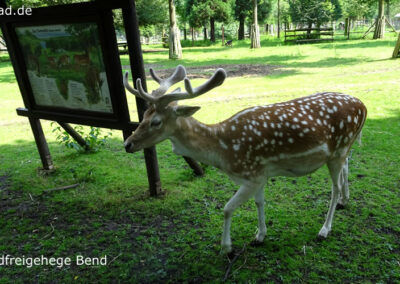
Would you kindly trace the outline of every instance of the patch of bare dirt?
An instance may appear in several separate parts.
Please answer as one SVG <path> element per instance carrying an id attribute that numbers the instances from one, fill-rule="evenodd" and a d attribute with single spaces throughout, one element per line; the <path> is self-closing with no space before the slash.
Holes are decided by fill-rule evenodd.
<path id="1" fill-rule="evenodd" d="M 188 78 L 192 79 L 197 78 L 208 78 L 219 68 L 223 68 L 227 73 L 228 78 L 235 77 L 263 76 L 268 75 L 277 70 L 280 66 L 273 65 L 257 64 L 238 64 L 234 65 L 213 65 L 193 67 L 187 67 L 186 69 Z M 174 72 L 175 68 L 172 69 L 156 70 L 157 74 L 162 78 L 170 76 Z"/>
<path id="2" fill-rule="evenodd" d="M 282 67 L 277 65 L 255 64 L 226 64 L 224 65 L 212 65 L 193 67 L 186 67 L 187 77 L 191 79 L 198 78 L 208 78 L 219 68 L 223 68 L 227 73 L 228 78 L 237 77 L 246 77 L 265 76 L 277 71 Z M 145 70 L 148 71 L 150 67 L 155 70 L 158 76 L 165 78 L 169 76 L 174 72 L 175 68 L 165 69 L 159 69 L 163 67 L 155 64 L 145 64 Z M 123 66 L 123 68 L 127 69 L 131 68 L 128 66 Z M 147 78 L 150 78 L 149 74 Z"/>

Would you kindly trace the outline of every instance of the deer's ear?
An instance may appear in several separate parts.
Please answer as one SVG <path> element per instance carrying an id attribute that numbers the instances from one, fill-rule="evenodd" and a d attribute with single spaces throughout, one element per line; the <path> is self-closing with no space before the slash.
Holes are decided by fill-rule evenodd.
<path id="1" fill-rule="evenodd" d="M 175 114 L 178 116 L 188 117 L 191 116 L 201 108 L 197 106 L 175 106 L 174 109 Z"/>

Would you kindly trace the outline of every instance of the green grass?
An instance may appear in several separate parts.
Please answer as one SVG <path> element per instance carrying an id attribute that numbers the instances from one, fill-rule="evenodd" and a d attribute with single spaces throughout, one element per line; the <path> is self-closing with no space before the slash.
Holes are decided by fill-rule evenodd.
<path id="1" fill-rule="evenodd" d="M 212 123 L 223 119 L 248 106 L 283 101 L 321 91 L 340 91 L 360 98 L 368 108 L 368 118 L 364 128 L 362 146 L 355 145 L 350 162 L 350 202 L 348 208 L 336 212 L 332 233 L 326 241 L 318 242 L 316 236 L 324 220 L 330 197 L 330 183 L 326 166 L 312 175 L 295 179 L 279 177 L 266 186 L 266 215 L 268 232 L 264 244 L 259 247 L 249 246 L 257 228 L 257 216 L 254 202 L 248 202 L 235 212 L 232 227 L 232 240 L 236 251 L 245 250 L 233 265 L 228 282 L 327 283 L 394 283 L 400 281 L 400 96 L 400 61 L 390 59 L 396 38 L 382 40 L 344 41 L 312 45 L 286 46 L 276 39 L 264 38 L 261 49 L 249 50 L 249 42 L 234 41 L 233 49 L 219 46 L 184 48 L 182 60 L 168 61 L 168 50 L 143 54 L 146 64 L 155 64 L 156 69 L 175 67 L 178 63 L 187 66 L 233 64 L 270 64 L 280 66 L 279 70 L 268 76 L 228 78 L 222 86 L 186 103 L 203 107 L 194 117 L 204 122 Z M 74 265 L 61 268 L 43 267 L 0 266 L 0 283 L 52 282 L 134 282 L 138 283 L 221 282 L 229 263 L 228 257 L 220 252 L 223 217 L 222 208 L 237 189 L 236 185 L 216 169 L 207 166 L 205 177 L 196 178 L 183 160 L 172 153 L 170 142 L 163 142 L 157 148 L 164 196 L 153 198 L 148 197 L 146 172 L 142 153 L 126 154 L 122 146 L 122 134 L 116 130 L 106 147 L 94 154 L 81 154 L 57 144 L 49 122 L 43 124 L 56 169 L 55 173 L 46 176 L 37 170 L 41 165 L 27 119 L 16 115 L 15 108 L 23 105 L 10 63 L 6 55 L 0 54 L 0 229 L 0 255 L 63 257 L 87 256 L 96 257 L 107 255 L 109 265 L 96 267 Z M 74 184 L 80 183 L 79 188 L 53 193 L 43 193 L 44 189 Z M 132 118 L 136 119 L 133 97 L 129 96 Z M 128 56 L 122 56 L 122 65 L 128 65 Z M 191 80 L 195 86 L 205 80 Z M 156 87 L 156 83 L 148 82 L 150 89 Z"/>

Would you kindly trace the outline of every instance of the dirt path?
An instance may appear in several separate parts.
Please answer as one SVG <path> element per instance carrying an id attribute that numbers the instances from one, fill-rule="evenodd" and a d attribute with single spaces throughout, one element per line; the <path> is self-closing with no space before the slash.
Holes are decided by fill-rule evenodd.
<path id="1" fill-rule="evenodd" d="M 263 76 L 268 75 L 274 72 L 278 71 L 281 66 L 276 65 L 254 64 L 238 64 L 234 65 L 212 65 L 193 67 L 186 67 L 187 74 L 188 78 L 192 79 L 197 78 L 208 78 L 214 73 L 217 68 L 223 68 L 227 72 L 228 78 L 237 77 Z M 175 69 L 174 68 L 166 69 L 159 69 L 162 67 L 160 65 L 152 64 L 145 64 L 145 69 L 147 72 L 149 68 L 155 69 L 157 74 L 162 78 L 167 77 L 172 74 Z M 123 66 L 124 69 L 129 69 L 129 66 Z"/>

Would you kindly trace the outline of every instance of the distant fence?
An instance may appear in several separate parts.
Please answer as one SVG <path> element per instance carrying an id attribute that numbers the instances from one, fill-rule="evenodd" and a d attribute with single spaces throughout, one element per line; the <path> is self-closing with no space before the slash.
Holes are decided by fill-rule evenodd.
<path id="1" fill-rule="evenodd" d="M 334 39 L 334 31 L 332 27 L 328 28 L 309 28 L 289 29 L 285 29 L 285 43 L 293 42 L 296 43 L 309 43 L 327 41 L 333 41 Z"/>

